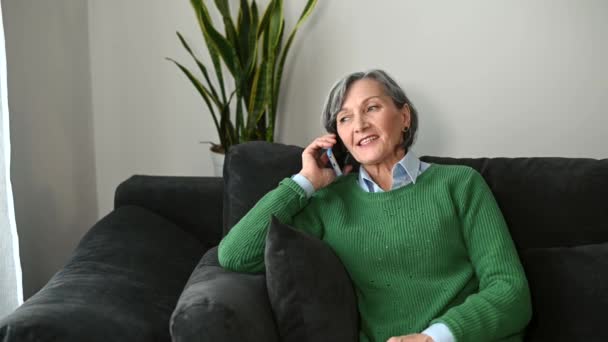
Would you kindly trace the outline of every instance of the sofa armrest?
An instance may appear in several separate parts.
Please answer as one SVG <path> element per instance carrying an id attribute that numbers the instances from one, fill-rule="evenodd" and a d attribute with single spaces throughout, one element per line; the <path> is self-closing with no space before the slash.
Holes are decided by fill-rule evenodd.
<path id="1" fill-rule="evenodd" d="M 117 188 L 115 194 L 114 206 L 117 208 L 128 205 L 136 205 L 147 209 L 167 219 L 193 235 L 208 248 L 218 244 L 222 236 L 223 180 L 217 177 L 153 176 L 135 175 L 120 184 Z"/>
<path id="2" fill-rule="evenodd" d="M 263 341 L 268 342 L 279 341 L 278 333 L 267 294 L 264 274 L 249 274 L 232 272 L 224 269 L 219 265 L 217 257 L 217 246 L 208 251 L 193 272 L 184 290 L 172 315 L 170 323 L 170 329 L 173 342 L 209 341 L 237 341 L 252 342 Z"/>
<path id="3" fill-rule="evenodd" d="M 195 238 L 164 218 L 140 207 L 126 206 L 115 210 L 102 219 L 87 232 L 64 267 L 37 293 L 11 314 L 0 320 L 0 342 L 42 342 L 61 341 L 66 342 L 87 341 L 91 342 L 122 341 L 170 341 L 167 324 L 181 292 L 192 270 L 205 252 L 204 248 Z"/>

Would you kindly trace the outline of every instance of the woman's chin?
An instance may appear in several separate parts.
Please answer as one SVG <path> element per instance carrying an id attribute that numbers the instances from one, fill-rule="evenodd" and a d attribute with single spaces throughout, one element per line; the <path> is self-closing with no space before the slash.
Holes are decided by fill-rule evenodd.
<path id="1" fill-rule="evenodd" d="M 355 146 L 353 153 L 353 157 L 362 165 L 371 165 L 378 164 L 384 162 L 387 157 L 386 147 L 379 143 L 379 139 L 363 146 Z"/>
<path id="2" fill-rule="evenodd" d="M 383 160 L 380 156 L 376 155 L 368 154 L 369 155 L 363 154 L 365 155 L 360 155 L 354 158 L 363 166 L 369 165 L 373 165 L 381 163 Z"/>

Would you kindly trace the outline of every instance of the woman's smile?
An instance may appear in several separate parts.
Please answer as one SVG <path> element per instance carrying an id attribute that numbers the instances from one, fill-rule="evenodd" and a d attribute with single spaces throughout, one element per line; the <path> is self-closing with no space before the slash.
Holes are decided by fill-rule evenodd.
<path id="1" fill-rule="evenodd" d="M 360 141 L 358 144 L 358 146 L 367 146 L 371 144 L 378 139 L 378 136 L 376 135 L 370 135 L 372 136 L 368 136 L 360 140 Z"/>

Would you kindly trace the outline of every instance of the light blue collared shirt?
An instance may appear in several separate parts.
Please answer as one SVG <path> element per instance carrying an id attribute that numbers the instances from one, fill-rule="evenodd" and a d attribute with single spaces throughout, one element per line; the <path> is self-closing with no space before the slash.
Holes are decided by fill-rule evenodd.
<path id="1" fill-rule="evenodd" d="M 392 171 L 393 179 L 391 190 L 393 190 L 407 185 L 411 183 L 415 184 L 417 177 L 425 171 L 430 165 L 430 164 L 420 161 L 413 151 L 408 151 L 404 157 L 394 166 Z M 385 192 L 373 180 L 362 166 L 359 171 L 359 184 L 362 189 L 367 192 Z M 308 197 L 312 196 L 315 190 L 311 182 L 303 176 L 298 173 L 291 178 L 304 189 Z"/>
<path id="2" fill-rule="evenodd" d="M 393 182 L 392 182 L 391 191 L 407 185 L 411 183 L 415 184 L 418 176 L 428 169 L 430 164 L 420 161 L 413 151 L 408 151 L 404 157 L 397 163 L 393 166 L 392 173 Z M 359 185 L 364 191 L 371 192 L 384 192 L 384 190 L 377 185 L 369 175 L 365 169 L 362 166 L 359 171 Z"/>
<path id="3" fill-rule="evenodd" d="M 413 151 L 408 151 L 404 157 L 393 166 L 392 173 L 393 182 L 390 191 L 403 187 L 410 184 L 415 184 L 418 176 L 419 176 L 430 167 L 430 164 L 420 161 Z M 455 342 L 454 336 L 447 325 L 440 323 L 435 323 L 420 333 L 430 336 L 436 342 Z M 385 191 L 376 184 L 362 166 L 359 171 L 359 185 L 364 191 L 373 193 L 376 192 L 383 192 Z M 306 177 L 296 174 L 291 178 L 304 189 L 308 197 L 312 196 L 315 190 L 311 182 Z"/>

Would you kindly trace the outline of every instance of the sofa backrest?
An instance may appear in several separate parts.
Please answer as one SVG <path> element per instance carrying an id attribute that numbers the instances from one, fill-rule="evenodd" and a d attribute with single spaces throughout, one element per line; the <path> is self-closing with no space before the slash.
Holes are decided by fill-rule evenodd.
<path id="1" fill-rule="evenodd" d="M 232 146 L 225 157 L 223 174 L 224 184 L 223 229 L 225 235 L 257 202 L 264 194 L 278 186 L 279 182 L 284 178 L 298 173 L 301 168 L 301 156 L 303 149 L 302 147 L 257 141 Z"/>
<path id="2" fill-rule="evenodd" d="M 608 159 L 601 160 L 577 158 L 460 158 L 421 157 L 429 163 L 468 165 L 480 172 L 492 190 L 509 226 L 513 239 L 519 249 L 558 247 L 565 247 L 608 242 Z M 234 146 L 226 156 L 224 172 L 224 188 L 223 225 L 224 235 L 247 213 L 264 194 L 275 188 L 282 179 L 296 174 L 301 168 L 302 147 L 264 142 L 252 142 Z"/>
<path id="3" fill-rule="evenodd" d="M 456 158 L 422 157 L 424 161 L 440 164 L 459 164 L 471 166 L 483 176 L 493 192 L 507 222 L 513 239 L 517 247 L 530 284 L 534 315 L 527 331 L 526 341 L 574 340 L 608 341 L 608 329 L 603 329 L 603 319 L 608 308 L 608 159 L 601 160 L 578 158 Z M 298 172 L 301 167 L 301 147 L 261 142 L 253 142 L 234 146 L 226 156 L 224 172 L 224 235 L 228 232 L 255 204 L 267 192 L 275 188 L 282 179 Z"/>
<path id="4" fill-rule="evenodd" d="M 513 238 L 519 249 L 536 248 L 563 247 L 608 242 L 608 160 L 601 160 L 578 158 L 492 158 L 462 159 L 431 157 L 422 157 L 427 162 L 441 164 L 458 164 L 471 166 L 480 172 L 490 187 L 504 215 Z"/>

